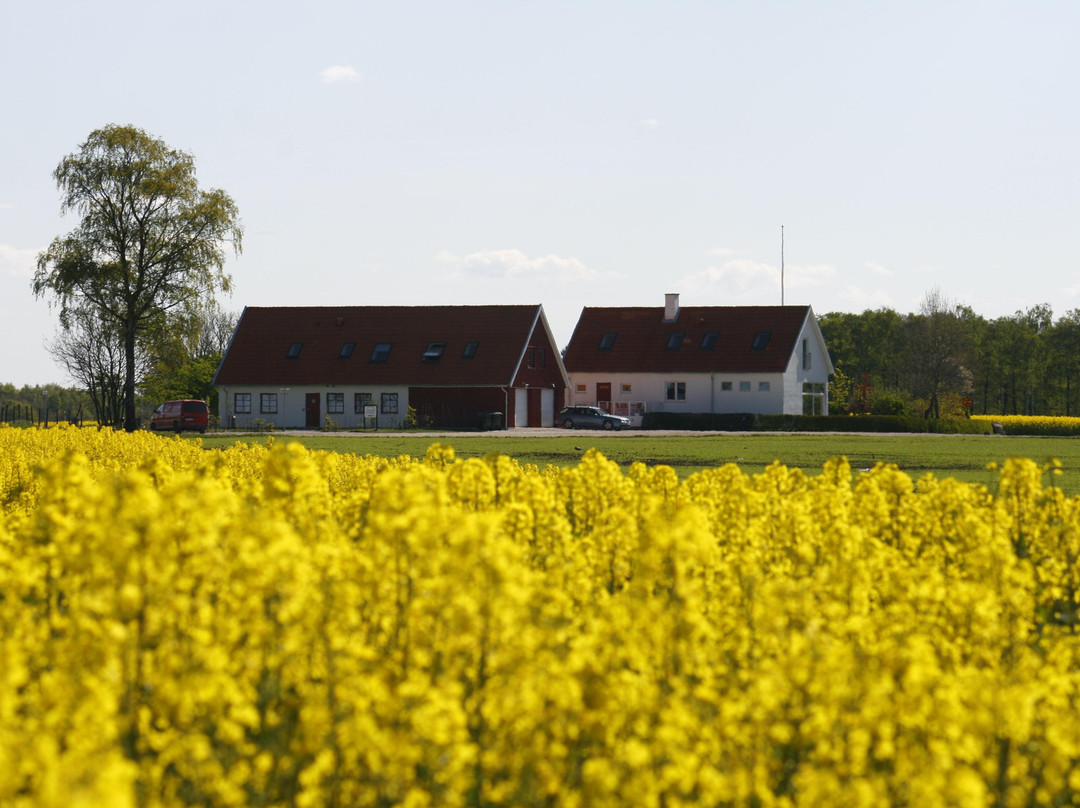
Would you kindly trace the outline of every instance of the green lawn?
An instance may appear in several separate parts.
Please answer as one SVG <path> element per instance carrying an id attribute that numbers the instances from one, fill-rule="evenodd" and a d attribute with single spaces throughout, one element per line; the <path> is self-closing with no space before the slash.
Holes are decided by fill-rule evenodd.
<path id="1" fill-rule="evenodd" d="M 480 457 L 493 452 L 507 454 L 524 463 L 565 466 L 575 464 L 585 450 L 594 447 L 625 467 L 636 461 L 673 466 L 682 477 L 701 469 L 734 462 L 751 474 L 776 461 L 816 474 L 830 457 L 845 456 L 855 470 L 871 467 L 879 462 L 893 463 L 916 479 L 926 473 L 994 486 L 997 473 L 988 471 L 986 465 L 1021 455 L 1042 463 L 1054 457 L 1061 461 L 1064 473 L 1053 480 L 1070 495 L 1080 494 L 1080 438 L 1011 436 L 783 434 L 767 433 L 679 436 L 573 434 L 537 437 L 513 437 L 471 432 L 444 438 L 412 432 L 377 436 L 361 433 L 342 436 L 313 433 L 302 437 L 275 435 L 274 441 L 298 441 L 313 449 L 394 457 L 403 454 L 421 458 L 430 444 L 438 441 L 452 446 L 460 457 Z M 204 446 L 217 449 L 239 441 L 265 443 L 268 435 L 210 435 L 202 438 Z"/>

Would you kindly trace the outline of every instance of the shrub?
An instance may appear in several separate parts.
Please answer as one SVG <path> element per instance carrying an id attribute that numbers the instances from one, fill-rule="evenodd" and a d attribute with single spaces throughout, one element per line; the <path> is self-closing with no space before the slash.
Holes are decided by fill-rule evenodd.
<path id="1" fill-rule="evenodd" d="M 823 432 L 935 433 L 952 434 L 990 434 L 992 430 L 990 424 L 982 424 L 966 419 L 927 419 L 910 416 L 871 415 L 853 416 L 809 416 L 778 414 L 763 414 L 756 417 L 755 428 L 764 431 Z"/>

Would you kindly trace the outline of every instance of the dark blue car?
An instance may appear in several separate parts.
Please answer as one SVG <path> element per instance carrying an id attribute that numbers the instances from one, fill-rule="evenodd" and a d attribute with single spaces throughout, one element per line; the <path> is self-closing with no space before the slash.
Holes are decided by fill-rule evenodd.
<path id="1" fill-rule="evenodd" d="M 556 416 L 556 424 L 568 429 L 577 428 L 628 429 L 631 425 L 629 419 L 624 417 L 608 413 L 598 407 L 592 406 L 569 406 L 561 409 Z"/>

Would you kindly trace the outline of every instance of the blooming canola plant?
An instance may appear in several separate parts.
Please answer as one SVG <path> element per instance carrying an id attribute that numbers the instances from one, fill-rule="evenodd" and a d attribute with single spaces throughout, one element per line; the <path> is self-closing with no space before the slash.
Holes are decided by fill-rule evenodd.
<path id="1" fill-rule="evenodd" d="M 75 428 L 0 429 L 0 806 L 231 806 L 1051 806 L 1080 801 L 1079 501 L 1042 482 L 1046 469 L 1021 458 L 1004 463 L 996 491 L 949 479 L 913 478 L 886 464 L 858 476 L 838 457 L 815 476 L 776 464 L 753 477 L 728 464 L 680 480 L 668 466 L 620 468 L 592 450 L 570 469 L 526 467 L 505 456 L 459 460 L 449 446 L 433 445 L 422 460 L 322 453 L 278 442 L 208 452 L 196 441 Z"/>

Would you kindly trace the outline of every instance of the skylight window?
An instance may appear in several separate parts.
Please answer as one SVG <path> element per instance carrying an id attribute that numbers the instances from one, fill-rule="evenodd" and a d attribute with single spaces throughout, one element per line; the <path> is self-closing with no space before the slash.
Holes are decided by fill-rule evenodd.
<path id="1" fill-rule="evenodd" d="M 352 356 L 356 346 L 356 342 L 347 342 L 343 344 L 339 353 L 339 358 L 344 359 Z"/>
<path id="2" fill-rule="evenodd" d="M 303 342 L 295 342 L 291 344 L 286 357 L 290 359 L 295 359 L 299 358 L 301 352 L 304 344 Z"/>
<path id="3" fill-rule="evenodd" d="M 700 350 L 714 350 L 717 344 L 719 335 L 718 332 L 713 331 L 705 333 L 700 346 Z"/>
<path id="4" fill-rule="evenodd" d="M 373 363 L 383 363 L 387 362 L 389 357 L 392 346 L 392 343 L 386 342 L 380 342 L 375 344 L 369 361 Z"/>
<path id="5" fill-rule="evenodd" d="M 682 345 L 685 336 L 685 332 L 673 332 L 667 341 L 666 350 L 671 351 L 676 351 L 680 349 Z"/>
<path id="6" fill-rule="evenodd" d="M 755 336 L 752 345 L 752 350 L 764 350 L 768 345 L 771 339 L 771 331 L 758 331 Z"/>
<path id="7" fill-rule="evenodd" d="M 466 343 L 462 356 L 465 359 L 471 359 L 475 357 L 478 349 L 478 341 L 471 341 Z"/>
<path id="8" fill-rule="evenodd" d="M 439 361 L 446 347 L 446 342 L 430 342 L 422 357 L 422 361 L 429 363 L 434 363 Z"/>
<path id="9" fill-rule="evenodd" d="M 616 339 L 617 335 L 616 333 L 607 333 L 602 336 L 599 345 L 599 350 L 604 351 L 611 351 Z"/>

